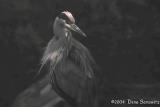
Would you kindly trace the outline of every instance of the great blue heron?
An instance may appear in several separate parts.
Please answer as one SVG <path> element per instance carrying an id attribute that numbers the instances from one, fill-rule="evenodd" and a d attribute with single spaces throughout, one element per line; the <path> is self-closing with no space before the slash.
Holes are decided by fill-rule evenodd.
<path id="1" fill-rule="evenodd" d="M 92 99 L 92 91 L 94 78 L 93 65 L 95 65 L 95 62 L 87 48 L 74 38 L 73 37 L 71 31 L 73 31 L 77 32 L 81 35 L 85 36 L 86 38 L 86 34 L 80 30 L 80 28 L 75 24 L 75 20 L 71 13 L 67 11 L 65 11 L 60 13 L 55 19 L 53 26 L 54 34 L 53 38 L 50 40 L 44 52 L 44 54 L 41 61 L 41 67 L 42 69 L 44 65 L 49 65 L 49 73 L 48 73 L 54 90 L 63 98 L 70 104 L 75 107 L 80 107 L 78 106 L 85 107 L 92 107 L 91 105 L 93 104 Z"/>

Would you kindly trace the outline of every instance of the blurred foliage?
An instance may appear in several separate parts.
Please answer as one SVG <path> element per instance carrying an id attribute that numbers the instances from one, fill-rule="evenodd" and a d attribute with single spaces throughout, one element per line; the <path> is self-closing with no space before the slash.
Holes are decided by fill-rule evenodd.
<path id="1" fill-rule="evenodd" d="M 39 61 L 45 46 L 49 40 L 53 35 L 52 26 L 54 19 L 61 11 L 68 10 L 75 16 L 77 25 L 88 35 L 88 39 L 76 37 L 89 48 L 101 70 L 96 74 L 99 79 L 101 89 L 106 89 L 110 85 L 121 83 L 150 84 L 159 82 L 160 72 L 160 35 L 160 1 L 158 0 L 83 0 L 79 1 L 71 0 L 23 0 L 0 0 L 0 46 L 2 50 L 0 54 L 1 71 L 0 82 L 3 86 L 0 92 L 0 96 L 5 99 L 9 99 L 9 102 L 12 101 L 17 94 L 34 82 L 34 76 L 39 67 Z"/>

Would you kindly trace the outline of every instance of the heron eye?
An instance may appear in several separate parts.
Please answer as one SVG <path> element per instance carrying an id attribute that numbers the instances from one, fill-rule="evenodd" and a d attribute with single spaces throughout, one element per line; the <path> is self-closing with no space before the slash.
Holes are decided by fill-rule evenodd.
<path id="1" fill-rule="evenodd" d="M 65 20 L 67 24 L 70 24 L 71 22 L 69 18 L 63 13 L 61 13 L 58 17 L 61 19 Z"/>

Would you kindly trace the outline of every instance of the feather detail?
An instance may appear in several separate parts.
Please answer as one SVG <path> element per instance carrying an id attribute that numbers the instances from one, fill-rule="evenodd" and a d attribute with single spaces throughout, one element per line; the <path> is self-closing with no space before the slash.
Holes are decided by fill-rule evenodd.
<path id="1" fill-rule="evenodd" d="M 94 76 L 93 67 L 92 65 L 96 63 L 95 62 L 88 49 L 79 42 L 77 40 L 73 39 L 72 40 L 72 45 L 69 55 L 70 59 L 72 60 L 79 65 L 82 70 L 89 78 L 92 78 Z"/>
<path id="2" fill-rule="evenodd" d="M 62 45 L 59 45 L 56 39 L 56 37 L 53 37 L 49 42 L 45 50 L 45 51 L 41 60 L 41 66 L 39 70 L 39 74 L 40 73 L 44 66 L 49 62 L 52 69 L 53 69 L 53 66 L 56 66 L 59 61 L 61 61 L 61 59 L 63 59 L 65 49 L 63 47 L 59 47 Z M 51 69 L 48 71 L 53 71 Z"/>

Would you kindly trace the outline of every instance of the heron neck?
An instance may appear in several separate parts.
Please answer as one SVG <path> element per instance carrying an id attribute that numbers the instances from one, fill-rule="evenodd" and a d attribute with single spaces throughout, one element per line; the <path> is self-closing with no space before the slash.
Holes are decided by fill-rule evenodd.
<path id="1" fill-rule="evenodd" d="M 54 31 L 55 37 L 56 35 L 59 39 L 60 46 L 62 46 L 66 48 L 68 50 L 69 50 L 71 46 L 70 47 L 71 43 L 71 40 L 72 36 L 71 32 L 66 29 L 61 27 L 62 26 L 58 26 L 55 22 L 54 25 Z"/>
<path id="2" fill-rule="evenodd" d="M 59 39 L 59 43 L 60 45 L 58 46 L 61 46 L 67 50 L 70 50 L 71 46 L 72 39 L 72 35 L 70 31 L 69 31 L 67 32 L 66 32 L 60 35 L 56 35 Z"/>
<path id="3" fill-rule="evenodd" d="M 65 38 L 65 44 L 68 50 L 70 50 L 71 44 L 72 35 L 70 31 L 68 31 L 67 33 L 66 31 Z"/>

